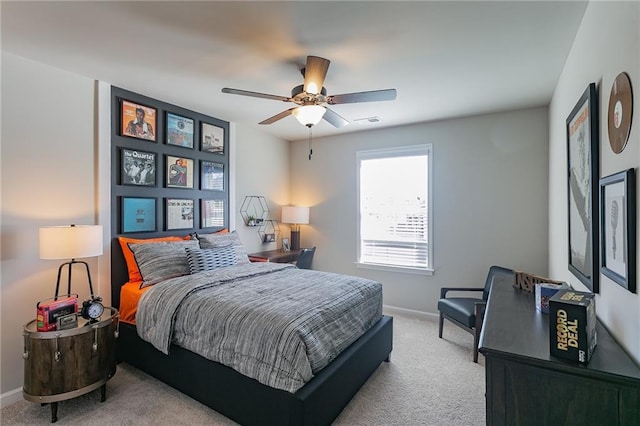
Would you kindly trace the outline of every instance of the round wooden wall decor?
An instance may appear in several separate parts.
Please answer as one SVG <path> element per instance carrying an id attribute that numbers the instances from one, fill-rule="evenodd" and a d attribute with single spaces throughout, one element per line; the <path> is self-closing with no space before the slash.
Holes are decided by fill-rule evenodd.
<path id="1" fill-rule="evenodd" d="M 627 143 L 629 137 L 632 119 L 633 109 L 633 99 L 631 83 L 628 75 L 624 71 L 615 78 L 611 91 L 608 109 L 608 130 L 610 146 L 615 153 L 621 153 L 624 149 Z"/>

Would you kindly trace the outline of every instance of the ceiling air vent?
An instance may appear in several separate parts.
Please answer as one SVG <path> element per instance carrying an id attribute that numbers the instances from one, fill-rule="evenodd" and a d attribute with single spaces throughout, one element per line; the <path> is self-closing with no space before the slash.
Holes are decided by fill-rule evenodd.
<path id="1" fill-rule="evenodd" d="M 355 119 L 352 123 L 359 124 L 369 124 L 382 122 L 381 118 L 377 116 L 374 116 L 370 117 Z"/>

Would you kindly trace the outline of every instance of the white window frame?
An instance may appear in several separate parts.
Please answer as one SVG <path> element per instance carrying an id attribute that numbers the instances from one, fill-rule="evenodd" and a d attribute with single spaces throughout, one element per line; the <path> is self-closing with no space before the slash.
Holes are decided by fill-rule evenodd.
<path id="1" fill-rule="evenodd" d="M 433 265 L 433 256 L 434 252 L 433 245 L 433 174 L 432 160 L 433 154 L 433 148 L 432 144 L 421 144 L 417 145 L 359 151 L 356 152 L 357 193 L 356 224 L 356 236 L 357 256 L 355 264 L 359 268 L 390 271 L 411 273 L 423 275 L 433 275 L 434 271 Z M 427 268 L 414 268 L 391 265 L 385 265 L 361 262 L 361 227 L 360 196 L 361 198 L 360 168 L 362 160 L 399 157 L 415 155 L 424 155 L 427 154 L 427 196 L 428 200 L 427 211 L 427 229 L 428 235 L 427 240 Z"/>

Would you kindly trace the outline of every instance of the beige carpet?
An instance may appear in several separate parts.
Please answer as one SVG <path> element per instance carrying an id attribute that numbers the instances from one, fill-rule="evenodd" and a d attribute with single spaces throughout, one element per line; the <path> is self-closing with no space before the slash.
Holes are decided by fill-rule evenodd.
<path id="1" fill-rule="evenodd" d="M 460 425 L 468 426 L 485 424 L 485 399 L 484 360 L 481 355 L 479 365 L 472 362 L 472 336 L 449 323 L 445 324 L 444 339 L 437 338 L 437 321 L 394 313 L 394 347 L 390 363 L 383 363 L 336 420 L 334 425 Z M 235 425 L 229 419 L 134 368 L 126 364 L 119 364 L 117 374 L 107 383 L 107 401 L 100 403 L 98 390 L 74 399 L 58 403 L 58 425 Z M 50 407 L 25 401 L 21 401 L 0 410 L 1 425 L 44 425 L 50 422 Z"/>

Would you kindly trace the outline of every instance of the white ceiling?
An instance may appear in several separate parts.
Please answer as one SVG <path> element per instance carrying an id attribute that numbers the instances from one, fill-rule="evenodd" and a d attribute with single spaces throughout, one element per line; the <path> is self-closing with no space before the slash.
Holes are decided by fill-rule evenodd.
<path id="1" fill-rule="evenodd" d="M 315 137 L 347 132 L 536 106 L 548 105 L 585 10 L 586 1 L 415 2 L 373 1 L 314 2 L 310 1 L 272 2 L 145 2 L 1 2 L 2 50 L 226 120 L 258 127 L 257 123 L 294 104 L 220 93 L 223 86 L 283 96 L 303 81 L 299 69 L 308 54 L 332 60 L 325 83 L 329 95 L 396 87 L 398 95 L 395 101 L 337 105 L 330 108 L 353 123 L 338 130 L 323 120 L 312 129 Z M 306 139 L 309 131 L 291 116 L 260 129 L 284 140 Z M 352 121 L 373 116 L 381 118 L 381 123 L 356 124 Z"/>

